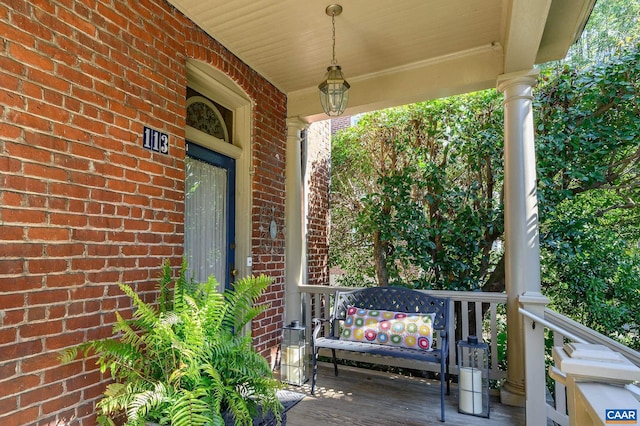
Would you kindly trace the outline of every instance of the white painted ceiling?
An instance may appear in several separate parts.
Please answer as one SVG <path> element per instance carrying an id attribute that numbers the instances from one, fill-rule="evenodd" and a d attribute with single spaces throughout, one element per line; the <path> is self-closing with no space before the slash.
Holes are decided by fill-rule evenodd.
<path id="1" fill-rule="evenodd" d="M 336 58 L 351 86 L 348 114 L 446 96 L 495 86 L 496 77 L 501 74 L 531 69 L 534 64 L 561 58 L 580 34 L 596 0 L 342 0 L 343 13 L 336 17 Z M 322 0 L 168 0 L 218 41 L 288 95 L 288 117 L 298 116 L 308 121 L 326 118 L 320 109 L 317 87 L 331 61 L 331 18 L 324 13 L 331 1 Z"/>

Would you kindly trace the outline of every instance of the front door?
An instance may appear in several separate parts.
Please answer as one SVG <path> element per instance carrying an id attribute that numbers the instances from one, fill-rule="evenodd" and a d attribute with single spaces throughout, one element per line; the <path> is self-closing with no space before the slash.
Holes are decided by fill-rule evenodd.
<path id="1" fill-rule="evenodd" d="M 212 274 L 219 284 L 220 292 L 229 287 L 235 276 L 234 260 L 235 236 L 235 160 L 187 141 L 185 188 L 185 257 L 188 261 L 190 274 L 196 282 L 205 282 Z"/>

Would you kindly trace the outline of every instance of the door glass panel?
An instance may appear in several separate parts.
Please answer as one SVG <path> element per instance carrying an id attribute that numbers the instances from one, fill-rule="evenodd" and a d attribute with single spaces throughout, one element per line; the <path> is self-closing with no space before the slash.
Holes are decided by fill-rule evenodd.
<path id="1" fill-rule="evenodd" d="M 189 264 L 189 270 L 193 275 L 193 279 L 197 282 L 205 282 L 212 273 L 220 285 L 219 290 L 223 291 L 226 283 L 227 257 L 227 250 L 228 194 L 227 187 L 228 177 L 226 169 L 186 156 L 185 206 L 185 256 Z"/>

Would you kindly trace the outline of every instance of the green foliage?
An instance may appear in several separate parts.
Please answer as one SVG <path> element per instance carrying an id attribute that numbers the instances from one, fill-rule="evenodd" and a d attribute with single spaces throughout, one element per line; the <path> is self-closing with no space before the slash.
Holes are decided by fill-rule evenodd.
<path id="1" fill-rule="evenodd" d="M 501 131 L 502 111 L 497 93 L 489 91 L 382 111 L 366 115 L 355 128 L 338 136 L 334 142 L 332 158 L 332 224 L 331 259 L 349 271 L 347 279 L 363 282 L 366 276 L 375 276 L 380 285 L 403 283 L 419 288 L 474 289 L 491 270 L 492 245 L 502 232 L 501 184 L 503 163 Z"/>
<path id="2" fill-rule="evenodd" d="M 632 245 L 615 230 L 608 226 L 604 217 L 595 217 L 594 213 L 605 200 L 596 200 L 589 194 L 584 194 L 569 202 L 564 202 L 554 210 L 552 219 L 545 222 L 546 232 L 542 249 L 542 284 L 551 301 L 551 307 L 567 314 L 591 328 L 615 338 L 632 347 L 640 348 L 640 311 L 636 308 L 640 302 L 640 250 Z"/>
<path id="3" fill-rule="evenodd" d="M 585 29 L 576 44 L 571 47 L 565 60 L 559 61 L 557 63 L 547 64 L 547 67 L 552 68 L 557 66 L 561 67 L 568 64 L 575 69 L 580 69 L 588 67 L 594 64 L 607 62 L 609 58 L 616 55 L 621 47 L 632 45 L 640 40 L 640 2 L 625 0 L 598 0 L 595 5 Z"/>
<path id="4" fill-rule="evenodd" d="M 640 347 L 638 336 L 640 317 L 636 308 L 640 302 L 640 253 L 637 247 L 640 236 L 640 143 L 638 131 L 640 127 L 640 45 L 621 51 L 619 55 L 580 73 L 567 67 L 558 73 L 547 73 L 536 98 L 536 108 L 540 110 L 537 129 L 542 271 L 542 284 L 551 300 L 551 306 L 592 328 L 616 338 L 633 347 Z"/>
<path id="5" fill-rule="evenodd" d="M 399 284 L 423 288 L 504 290 L 503 226 L 502 193 L 503 178 L 502 145 L 503 126 L 499 96 L 493 90 L 368 114 L 353 128 L 335 138 L 332 183 L 332 219 L 331 260 L 348 272 L 343 280 L 354 283 Z M 640 260 L 638 245 L 640 238 L 640 80 L 640 45 L 628 44 L 607 61 L 579 70 L 570 66 L 542 70 L 534 101 L 537 160 L 542 283 L 555 309 L 632 346 L 639 348 Z"/>
<path id="6" fill-rule="evenodd" d="M 237 425 L 250 425 L 261 409 L 263 413 L 273 412 L 279 419 L 282 407 L 275 394 L 280 384 L 272 376 L 268 362 L 253 349 L 250 336 L 243 335 L 243 328 L 268 307 L 255 304 L 271 280 L 265 276 L 244 278 L 235 283 L 233 289 L 221 294 L 216 292 L 217 282 L 211 277 L 207 283 L 195 284 L 185 279 L 186 263 L 182 266 L 179 277 L 175 282 L 173 294 L 169 289 L 172 273 L 169 263 L 165 263 L 159 285 L 159 298 L 156 305 L 145 303 L 129 285 L 119 284 L 122 291 L 131 298 L 134 309 L 132 319 L 126 320 L 117 312 L 113 338 L 91 341 L 62 351 L 60 358 L 63 363 L 73 362 L 79 353 L 86 357 L 93 353 L 97 355 L 97 363 L 103 373 L 109 371 L 116 382 L 108 385 L 98 405 L 100 423 L 111 425 L 120 414 L 126 413 L 127 425 L 142 425 L 145 421 L 184 426 L 224 424 L 223 412 L 231 412 Z"/>

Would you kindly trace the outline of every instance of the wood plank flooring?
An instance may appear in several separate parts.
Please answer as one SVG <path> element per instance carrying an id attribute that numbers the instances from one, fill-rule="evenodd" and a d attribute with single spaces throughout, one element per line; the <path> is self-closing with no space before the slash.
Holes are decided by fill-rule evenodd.
<path id="1" fill-rule="evenodd" d="M 287 426 L 326 426 L 330 425 L 357 426 L 383 426 L 387 425 L 404 426 L 443 425 L 439 420 L 440 410 L 439 381 L 415 378 L 349 367 L 340 366 L 338 378 L 334 376 L 332 364 L 320 364 L 318 371 L 318 379 L 315 395 L 310 395 L 310 381 L 301 387 L 289 386 L 288 389 L 306 394 L 305 398 L 287 413 Z M 490 418 L 487 419 L 458 413 L 458 391 L 456 385 L 452 383 L 450 395 L 445 397 L 446 411 L 446 426 L 503 425 L 524 425 L 524 409 L 500 405 L 497 399 L 492 399 Z"/>

